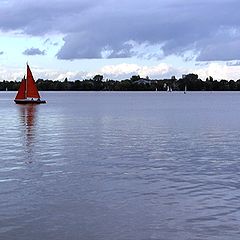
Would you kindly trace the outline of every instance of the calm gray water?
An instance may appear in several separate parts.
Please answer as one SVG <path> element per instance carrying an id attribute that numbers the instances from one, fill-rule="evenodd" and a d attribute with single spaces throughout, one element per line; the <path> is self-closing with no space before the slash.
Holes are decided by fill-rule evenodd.
<path id="1" fill-rule="evenodd" d="M 0 92 L 0 239 L 11 240 L 143 240 L 157 239 L 162 240 L 197 239 L 238 240 L 240 235 L 240 111 L 240 93 L 189 93 L 185 95 L 179 92 L 168 93 L 154 92 L 139 93 L 129 92 L 71 92 L 41 93 L 49 103 L 38 106 L 19 106 L 12 101 L 16 93 L 11 92 Z"/>

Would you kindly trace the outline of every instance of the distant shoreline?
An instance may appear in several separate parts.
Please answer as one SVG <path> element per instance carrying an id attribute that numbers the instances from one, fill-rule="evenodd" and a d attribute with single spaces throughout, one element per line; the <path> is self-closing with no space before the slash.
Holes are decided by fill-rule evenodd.
<path id="1" fill-rule="evenodd" d="M 235 81 L 233 80 L 222 80 L 218 81 L 213 79 L 212 77 L 208 77 L 205 81 L 199 79 L 197 74 L 189 74 L 183 75 L 181 79 L 176 79 L 174 76 L 169 79 L 156 79 L 142 78 L 139 76 L 133 76 L 129 79 L 121 80 L 112 80 L 108 79 L 104 80 L 102 75 L 97 75 L 91 79 L 70 81 L 66 77 L 64 81 L 58 81 L 38 79 L 36 82 L 37 87 L 39 91 L 117 91 L 161 91 L 182 91 L 180 92 L 187 91 L 240 91 L 240 80 Z M 0 91 L 18 91 L 21 82 L 13 81 L 6 81 L 4 80 L 0 82 Z"/>

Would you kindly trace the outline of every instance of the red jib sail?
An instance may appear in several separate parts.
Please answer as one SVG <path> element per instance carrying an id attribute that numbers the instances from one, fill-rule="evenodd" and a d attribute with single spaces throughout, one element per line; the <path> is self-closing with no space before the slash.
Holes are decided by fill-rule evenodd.
<path id="1" fill-rule="evenodd" d="M 35 83 L 32 73 L 27 63 L 27 76 L 26 93 L 26 97 L 29 98 L 40 98 L 40 96 Z"/>
<path id="2" fill-rule="evenodd" d="M 17 94 L 15 98 L 17 100 L 22 99 L 26 99 L 26 81 L 25 76 L 22 80 L 21 85 L 20 83 L 20 87 Z"/>

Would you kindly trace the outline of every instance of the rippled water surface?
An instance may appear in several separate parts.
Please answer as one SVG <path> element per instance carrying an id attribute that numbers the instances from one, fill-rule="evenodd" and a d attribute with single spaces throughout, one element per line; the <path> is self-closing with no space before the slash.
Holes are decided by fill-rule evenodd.
<path id="1" fill-rule="evenodd" d="M 18 106 L 12 100 L 16 94 L 12 92 L 0 92 L 0 239 L 9 240 L 40 240 L 44 239 L 59 240 L 131 240 L 218 239 L 239 239 L 240 231 L 240 93 L 173 93 L 149 92 L 143 93 L 119 92 L 46 92 L 41 94 L 49 101 L 46 105 L 32 106 Z"/>

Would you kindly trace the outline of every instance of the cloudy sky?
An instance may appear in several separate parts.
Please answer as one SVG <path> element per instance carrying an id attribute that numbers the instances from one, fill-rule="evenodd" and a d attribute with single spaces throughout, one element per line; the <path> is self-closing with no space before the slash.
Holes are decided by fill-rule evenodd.
<path id="1" fill-rule="evenodd" d="M 36 78 L 63 79 L 67 76 L 70 80 L 87 78 L 99 73 L 103 74 L 105 78 L 121 79 L 130 77 L 136 73 L 143 77 L 160 78 L 175 76 L 179 77 L 183 74 L 193 72 L 198 74 L 203 79 L 210 75 L 217 79 L 240 79 L 240 0 L 110 0 L 0 0 L 0 79 L 14 80 L 21 79 L 25 71 L 25 64 L 28 60 Z"/>

